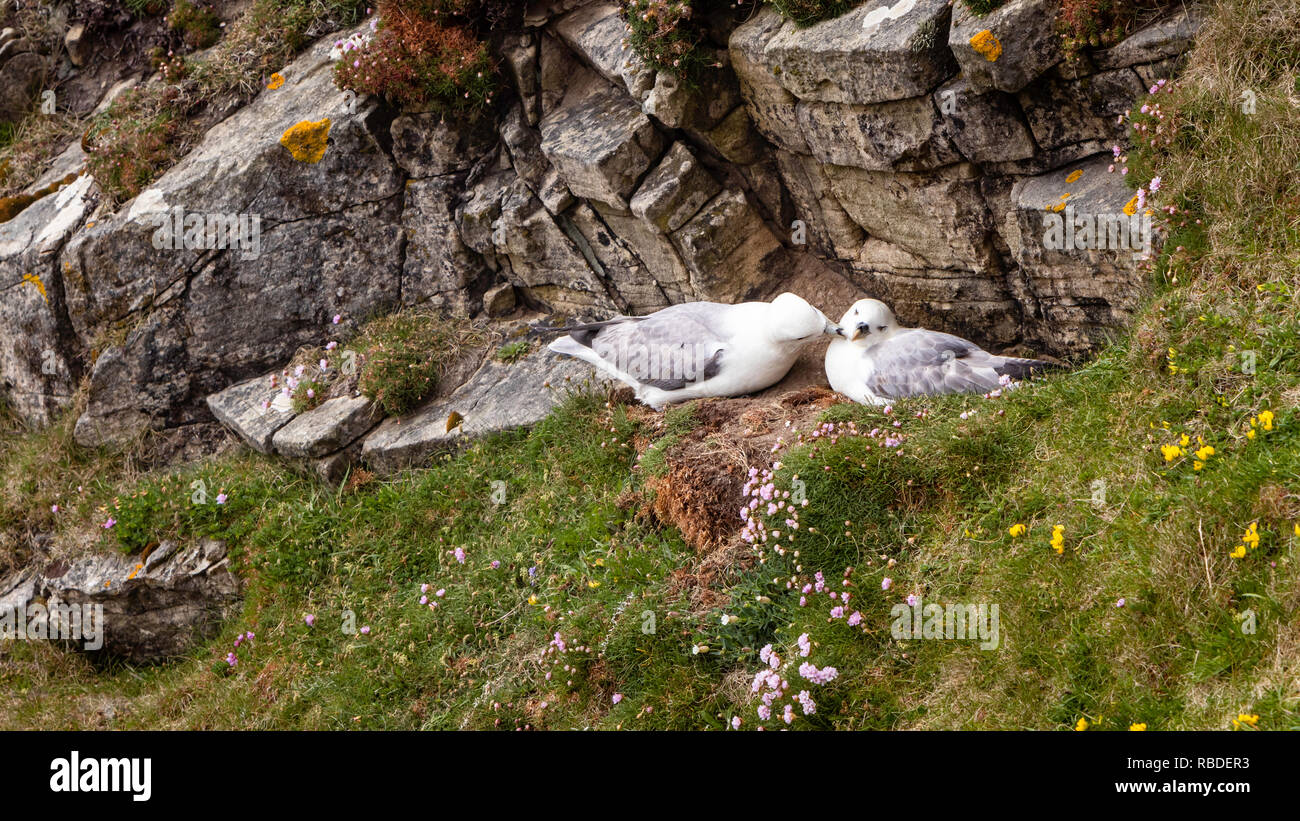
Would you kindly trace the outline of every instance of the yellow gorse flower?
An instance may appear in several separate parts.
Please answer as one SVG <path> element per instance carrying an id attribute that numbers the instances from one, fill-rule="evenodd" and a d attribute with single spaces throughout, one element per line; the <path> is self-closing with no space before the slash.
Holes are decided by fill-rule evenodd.
<path id="1" fill-rule="evenodd" d="M 1028 531 L 1024 524 L 1017 523 L 1009 528 L 1009 535 L 1015 538 L 1022 536 Z M 1297 525 L 1297 531 L 1300 535 L 1300 525 Z"/>
<path id="2" fill-rule="evenodd" d="M 1258 547 L 1260 537 L 1257 531 L 1257 522 L 1251 522 L 1242 538 L 1243 542 L 1251 549 Z"/>
<path id="3" fill-rule="evenodd" d="M 1053 527 L 1053 531 L 1050 542 L 1051 546 L 1058 556 L 1064 553 L 1064 527 L 1058 524 Z"/>
<path id="4" fill-rule="evenodd" d="M 1129 731 L 1147 731 L 1147 723 L 1135 723 L 1130 726 Z"/>
<path id="5" fill-rule="evenodd" d="M 1084 731 L 1090 726 L 1088 721 L 1084 717 L 1080 717 L 1074 728 L 1076 732 L 1077 731 Z"/>
<path id="6" fill-rule="evenodd" d="M 1244 725 L 1253 727 L 1257 726 L 1259 718 L 1258 714 L 1239 714 L 1237 718 L 1232 722 L 1234 728 L 1238 729 Z"/>

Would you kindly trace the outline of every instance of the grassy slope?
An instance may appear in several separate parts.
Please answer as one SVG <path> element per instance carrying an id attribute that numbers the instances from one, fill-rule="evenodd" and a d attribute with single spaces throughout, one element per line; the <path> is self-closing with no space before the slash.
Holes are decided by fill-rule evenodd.
<path id="1" fill-rule="evenodd" d="M 1219 8 L 1178 91 L 1160 98 L 1178 125 L 1175 142 L 1133 154 L 1132 177 L 1166 182 L 1157 204 L 1177 203 L 1168 255 L 1156 266 L 1153 298 L 1130 334 L 1083 368 L 993 399 L 960 397 L 899 403 L 893 413 L 843 404 L 826 412 L 839 435 L 783 449 L 777 489 L 807 488 L 795 554 L 729 564 L 706 596 L 693 583 L 703 563 L 674 532 L 637 519 L 618 504 L 660 460 L 648 455 L 634 472 L 631 437 L 664 434 L 593 397 L 578 397 L 531 432 L 502 436 L 398 478 L 338 492 L 259 457 L 244 455 L 131 485 L 104 471 L 109 455 L 68 456 L 55 432 L 13 440 L 0 456 L 6 522 L 45 520 L 52 501 L 82 498 L 59 527 L 91 520 L 117 496 L 118 538 L 213 534 L 231 537 L 250 588 L 243 615 L 191 658 L 162 669 L 95 672 L 81 659 L 37 644 L 0 649 L 0 725 L 154 727 L 722 727 L 734 714 L 750 729 L 760 723 L 749 691 L 761 645 L 774 644 L 793 690 L 808 689 L 819 708 L 792 726 L 855 728 L 1070 728 L 1082 718 L 1098 729 L 1229 728 L 1239 713 L 1258 714 L 1260 729 L 1296 728 L 1300 656 L 1294 635 L 1300 594 L 1294 525 L 1300 518 L 1300 326 L 1296 314 L 1296 70 L 1300 63 L 1300 11 L 1292 0 L 1230 0 Z M 984 652 L 973 642 L 891 640 L 889 609 L 912 592 L 931 602 L 998 603 L 1003 646 Z M 800 606 L 798 590 L 818 569 L 864 618 L 857 628 L 831 616 L 824 594 Z M 1160 450 L 1184 433 L 1217 449 L 1200 471 L 1189 454 L 1167 463 Z M 186 502 L 195 477 L 230 494 L 226 507 L 197 510 Z M 840 671 L 829 684 L 811 685 L 794 670 L 804 660 Z M 44 468 L 50 459 L 79 459 L 85 482 Z M 232 670 L 224 660 L 237 633 L 257 633 Z M 1229 554 L 1257 521 L 1260 545 L 1238 560 Z M 902 452 L 847 430 L 901 433 Z M 421 582 L 446 591 L 436 612 L 419 604 Z M 666 419 L 667 442 L 692 422 L 687 408 Z M 372 630 L 365 637 L 339 631 L 345 609 Z M 1254 116 L 1239 111 L 1243 87 L 1259 98 Z M 1264 408 L 1276 414 L 1271 432 L 1250 423 Z M 1241 351 L 1257 351 L 1256 373 L 1242 373 Z M 1239 615 L 1250 608 L 1258 631 L 1243 633 Z M 1048 544 L 1056 524 L 1064 526 L 1060 556 Z M 492 501 L 494 480 L 508 482 L 505 503 Z M 806 660 L 795 649 L 804 632 L 812 645 Z"/>

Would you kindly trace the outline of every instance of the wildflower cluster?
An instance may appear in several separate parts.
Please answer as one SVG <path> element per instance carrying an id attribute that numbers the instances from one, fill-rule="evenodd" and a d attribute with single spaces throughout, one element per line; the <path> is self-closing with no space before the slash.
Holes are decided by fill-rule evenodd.
<path id="1" fill-rule="evenodd" d="M 225 659 L 228 668 L 233 668 L 237 666 L 238 662 L 238 657 L 237 652 L 242 644 L 251 644 L 255 636 L 254 632 L 250 630 L 245 633 L 240 633 L 234 641 L 233 650 L 228 653 Z"/>
<path id="2" fill-rule="evenodd" d="M 497 87 L 496 67 L 487 47 L 469 29 L 445 23 L 435 15 L 426 16 L 396 0 L 388 0 L 380 9 L 380 18 L 371 23 L 371 32 L 356 39 L 336 42 L 334 53 L 339 54 L 335 69 L 335 81 L 339 88 L 353 90 L 360 94 L 373 94 L 396 106 L 432 110 L 440 114 L 484 112 L 492 103 Z"/>
<path id="3" fill-rule="evenodd" d="M 804 717 L 816 714 L 817 705 L 809 689 L 801 689 L 797 694 L 791 695 L 791 684 L 784 673 L 794 662 L 784 661 L 769 643 L 763 647 L 759 655 L 760 660 L 765 666 L 755 674 L 751 683 L 751 694 L 757 696 L 760 702 L 756 709 L 757 718 L 762 722 L 770 721 L 774 715 L 787 726 L 793 723 L 796 716 L 796 707 Z M 802 661 L 797 668 L 799 676 L 813 686 L 825 685 L 839 677 L 836 668 L 829 666 L 820 668 L 808 661 Z M 806 658 L 811 654 L 812 646 L 808 633 L 802 633 L 797 640 L 797 650 L 799 657 Z M 731 723 L 734 729 L 742 725 L 740 717 L 733 717 Z M 765 725 L 760 724 L 758 730 L 766 729 Z"/>
<path id="4" fill-rule="evenodd" d="M 1254 440 L 1257 435 L 1257 431 L 1271 432 L 1274 428 L 1274 415 L 1271 411 L 1266 409 L 1259 412 L 1256 416 L 1252 416 L 1249 421 L 1249 426 L 1246 431 L 1246 436 L 1248 440 Z"/>
<path id="5" fill-rule="evenodd" d="M 1260 542 L 1260 536 L 1258 532 L 1258 522 L 1252 522 L 1247 528 L 1241 538 L 1241 542 L 1229 555 L 1235 559 L 1241 559 L 1245 557 L 1248 551 L 1256 549 Z"/>

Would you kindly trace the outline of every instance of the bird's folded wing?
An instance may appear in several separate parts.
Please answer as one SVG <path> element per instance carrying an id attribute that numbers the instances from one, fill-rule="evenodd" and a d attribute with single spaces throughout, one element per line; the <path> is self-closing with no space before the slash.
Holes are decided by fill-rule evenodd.
<path id="1" fill-rule="evenodd" d="M 630 318 L 621 322 L 612 319 L 593 339 L 593 346 L 630 345 L 665 347 L 677 347 L 699 345 L 716 345 L 726 344 L 729 331 L 721 309 L 729 307 L 710 303 L 687 303 L 669 307 L 647 316 Z"/>
<path id="2" fill-rule="evenodd" d="M 988 366 L 989 355 L 973 343 L 952 335 L 920 329 L 914 329 L 899 334 L 868 352 L 874 366 L 866 380 L 869 388 L 879 396 L 898 397 L 987 391 L 997 386 L 996 375 Z"/>
<path id="3" fill-rule="evenodd" d="M 640 381 L 667 390 L 680 389 L 691 381 L 711 378 L 720 371 L 723 352 L 730 342 L 730 329 L 724 312 L 728 306 L 709 303 L 686 303 L 667 308 L 645 317 L 610 323 L 591 339 L 590 346 L 597 355 L 626 372 L 649 368 L 649 372 L 632 374 Z"/>

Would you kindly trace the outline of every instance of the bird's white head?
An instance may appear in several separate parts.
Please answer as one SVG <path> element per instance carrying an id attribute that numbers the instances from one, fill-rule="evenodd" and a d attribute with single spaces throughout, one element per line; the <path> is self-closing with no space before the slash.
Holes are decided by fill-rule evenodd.
<path id="1" fill-rule="evenodd" d="M 823 334 L 842 335 L 839 327 L 804 299 L 792 293 L 787 292 L 781 294 L 770 303 L 768 326 L 767 330 L 773 342 L 788 343 L 799 343 L 808 342 Z"/>
<path id="2" fill-rule="evenodd" d="M 843 316 L 840 323 L 844 336 L 851 341 L 869 344 L 875 338 L 883 338 L 898 328 L 898 323 L 891 309 L 884 303 L 878 300 L 869 298 L 860 300 L 853 304 Z"/>

